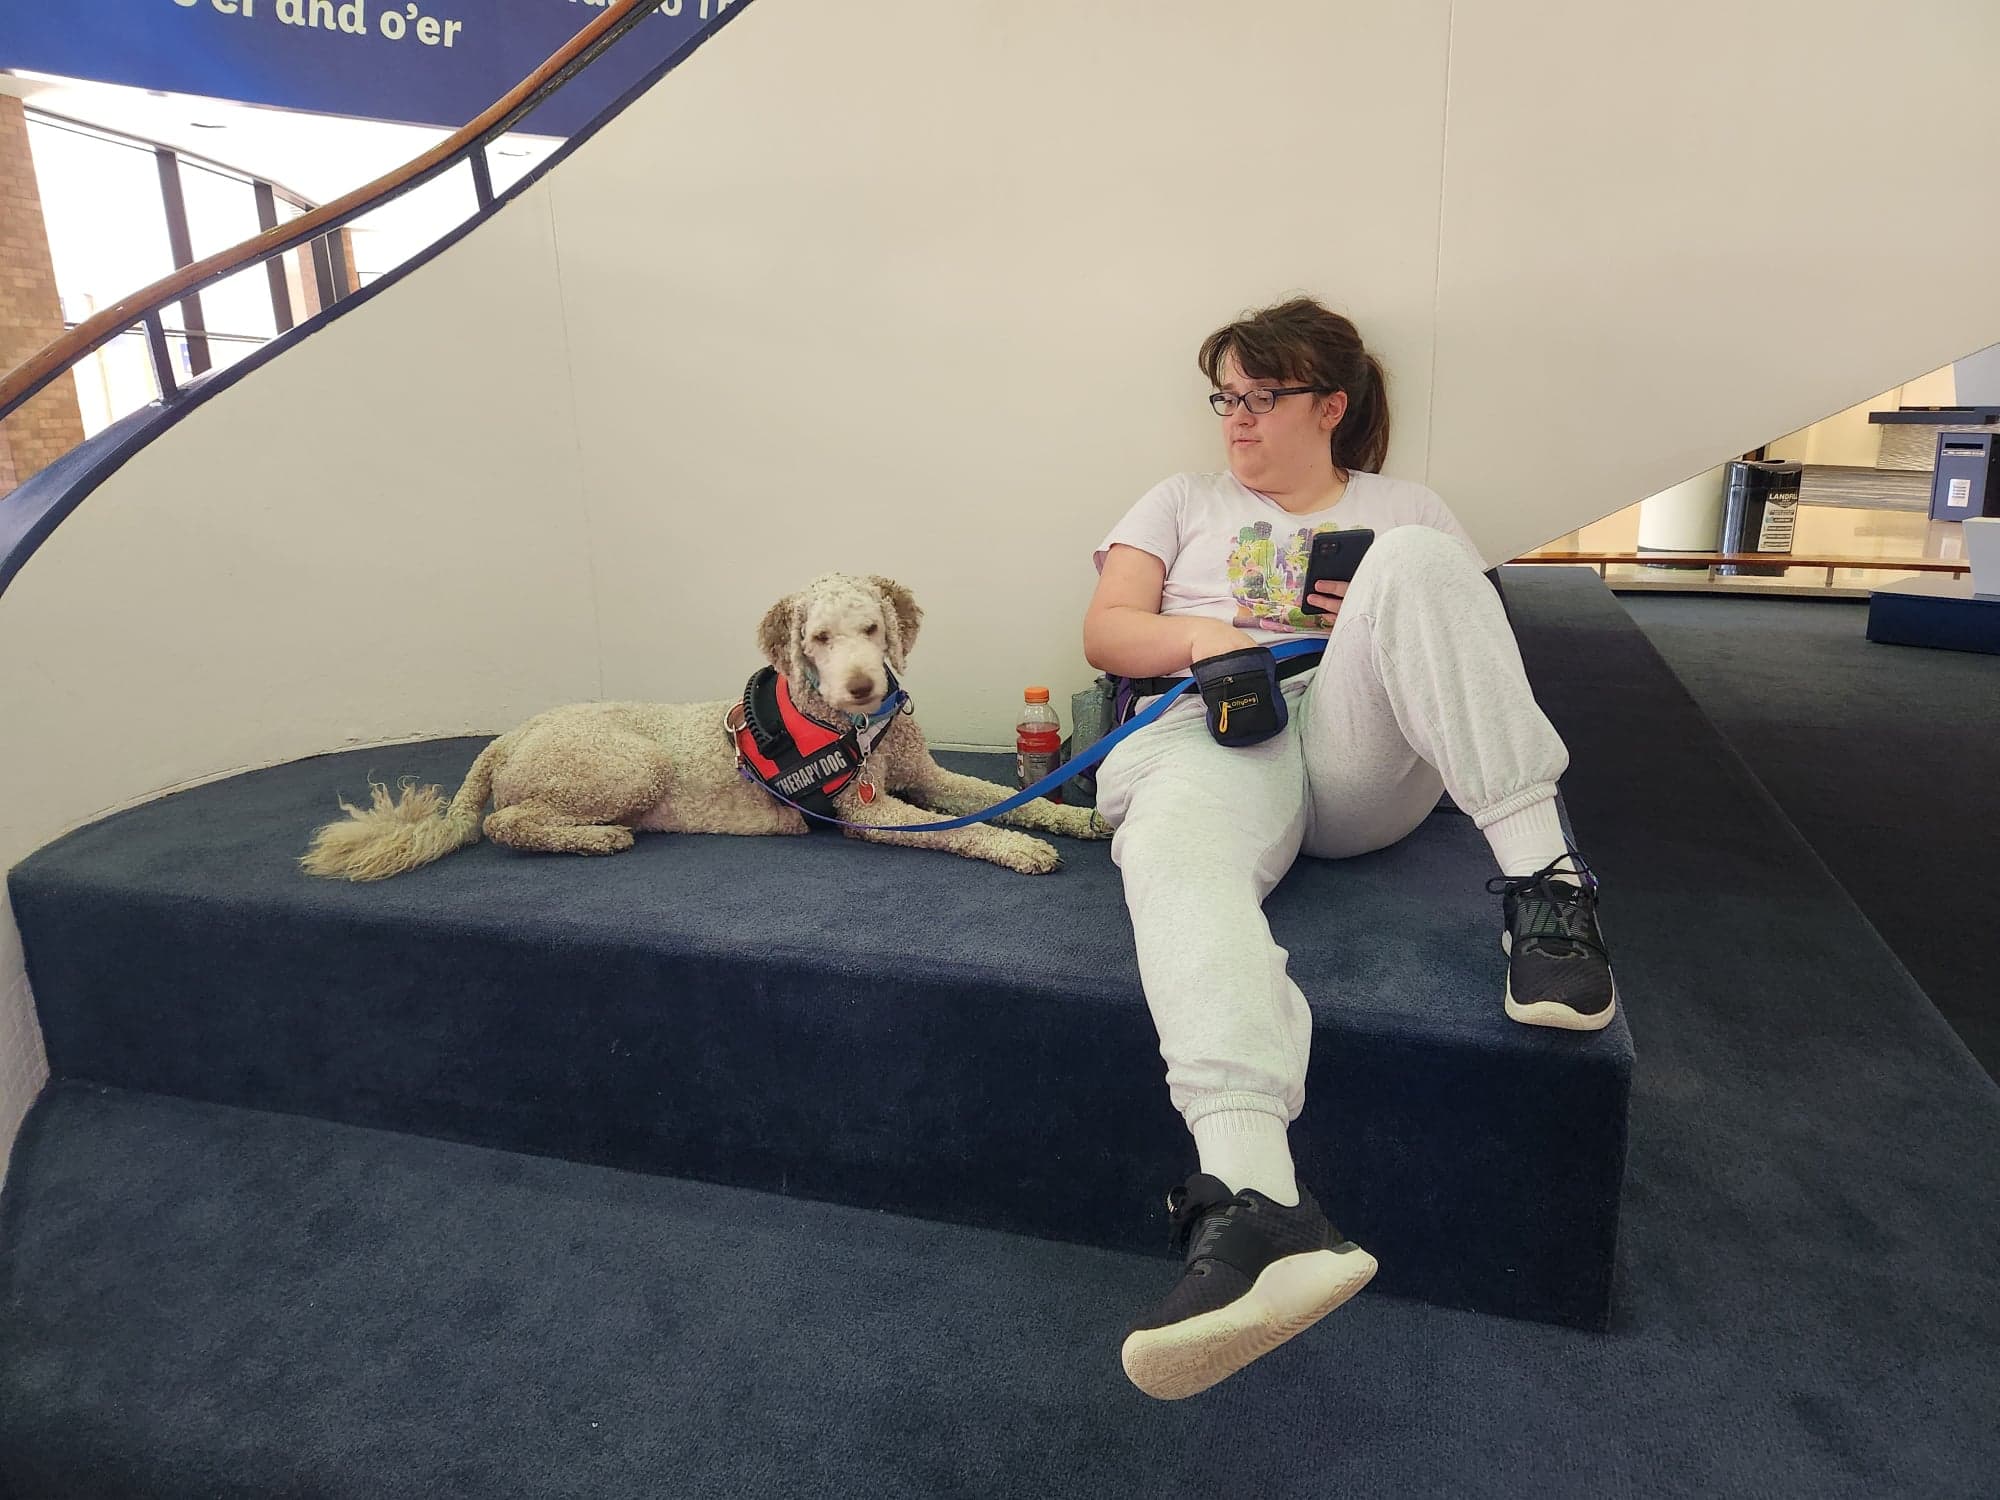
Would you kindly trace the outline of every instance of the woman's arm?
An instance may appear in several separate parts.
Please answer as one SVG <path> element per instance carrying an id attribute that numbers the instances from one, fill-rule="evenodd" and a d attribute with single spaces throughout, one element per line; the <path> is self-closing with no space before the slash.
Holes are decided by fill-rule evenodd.
<path id="1" fill-rule="evenodd" d="M 1254 638 L 1224 621 L 1201 617 L 1164 617 L 1159 614 L 1166 574 L 1165 563 L 1149 552 L 1124 544 L 1114 544 L 1106 555 L 1097 586 L 1084 620 L 1084 653 L 1090 665 L 1114 675 L 1142 677 L 1184 672 L 1194 661 L 1257 644 Z"/>

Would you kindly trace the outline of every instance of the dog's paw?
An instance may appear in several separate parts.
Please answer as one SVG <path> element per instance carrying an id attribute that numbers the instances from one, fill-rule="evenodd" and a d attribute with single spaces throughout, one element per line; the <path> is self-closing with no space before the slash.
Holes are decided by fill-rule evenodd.
<path id="1" fill-rule="evenodd" d="M 1095 808 L 1066 807 L 1061 810 L 1059 825 L 1051 831 L 1069 837 L 1079 839 L 1109 839 L 1113 832 L 1111 826 L 1100 817 Z"/>
<path id="2" fill-rule="evenodd" d="M 1113 830 L 1096 815 L 1095 809 L 1070 806 L 1039 797 L 1025 804 L 1003 820 L 1007 826 L 1078 839 L 1109 838 Z"/>
<path id="3" fill-rule="evenodd" d="M 577 828 L 569 834 L 574 852 L 589 855 L 611 854 L 627 851 L 634 847 L 635 837 L 631 828 L 622 826 Z"/>
<path id="4" fill-rule="evenodd" d="M 1021 835 L 1014 835 L 1008 839 L 1007 845 L 997 858 L 997 862 L 1020 873 L 1033 875 L 1051 873 L 1060 868 L 1062 861 L 1059 851 L 1052 845 L 1042 840 Z"/>

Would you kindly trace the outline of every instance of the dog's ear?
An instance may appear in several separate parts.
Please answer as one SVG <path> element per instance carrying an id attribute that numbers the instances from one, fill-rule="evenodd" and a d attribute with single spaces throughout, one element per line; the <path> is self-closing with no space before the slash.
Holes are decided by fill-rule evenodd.
<path id="1" fill-rule="evenodd" d="M 889 627 L 891 667 L 896 670 L 901 670 L 914 643 L 923 614 L 910 591 L 892 580 L 879 575 L 871 575 L 868 580 L 882 598 Z"/>
<path id="2" fill-rule="evenodd" d="M 794 594 L 785 597 L 771 606 L 760 623 L 757 634 L 757 646 L 769 664 L 790 681 L 802 681 L 805 674 L 799 639 L 798 615 L 801 605 L 801 596 Z"/>

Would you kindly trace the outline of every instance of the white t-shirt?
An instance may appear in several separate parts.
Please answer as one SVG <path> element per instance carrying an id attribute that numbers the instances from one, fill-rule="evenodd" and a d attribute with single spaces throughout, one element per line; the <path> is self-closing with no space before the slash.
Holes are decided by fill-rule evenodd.
<path id="1" fill-rule="evenodd" d="M 1436 493 L 1419 483 L 1353 470 L 1338 502 L 1315 512 L 1294 515 L 1226 473 L 1179 473 L 1154 486 L 1115 524 L 1093 556 L 1099 572 L 1112 545 L 1127 544 L 1161 559 L 1167 570 L 1159 613 L 1165 616 L 1205 616 L 1228 621 L 1265 644 L 1300 634 L 1326 634 L 1316 615 L 1301 611 L 1301 590 L 1311 537 L 1317 531 L 1371 528 L 1379 535 L 1402 525 L 1426 525 L 1456 537 L 1478 559 L 1478 552 L 1467 533 Z"/>

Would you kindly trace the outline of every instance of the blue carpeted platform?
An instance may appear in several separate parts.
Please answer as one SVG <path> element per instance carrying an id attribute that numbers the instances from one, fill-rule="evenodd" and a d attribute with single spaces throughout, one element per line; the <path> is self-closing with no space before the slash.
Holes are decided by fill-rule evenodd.
<path id="1" fill-rule="evenodd" d="M 1976 593 L 1970 579 L 1954 577 L 1924 577 L 1870 591 L 1866 638 L 1875 642 L 2000 655 L 2000 595 Z"/>
<path id="2" fill-rule="evenodd" d="M 1122 1248 L 1165 1249 L 1162 1191 L 1192 1167 L 1191 1143 L 1169 1103 L 1108 845 L 1064 842 L 1064 870 L 1036 879 L 942 853 L 864 846 L 845 840 L 651 836 L 611 859 L 529 856 L 482 844 L 408 876 L 363 886 L 308 879 L 293 864 L 311 829 L 374 776 L 457 781 L 481 742 L 467 739 L 324 757 L 186 792 L 80 830 L 23 862 L 9 880 L 55 1076 L 315 1116 Z M 1301 1171 L 1341 1225 L 1381 1258 L 1380 1288 L 1445 1304 L 1594 1327 L 1608 1317 L 1632 1054 L 1623 1018 L 1596 1036 L 1524 1028 L 1505 1019 L 1490 852 L 1467 818 L 1445 809 L 1399 848 L 1339 865 L 1304 859 L 1267 908 L 1316 1016 L 1308 1111 L 1292 1136 Z"/>

